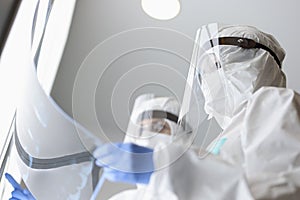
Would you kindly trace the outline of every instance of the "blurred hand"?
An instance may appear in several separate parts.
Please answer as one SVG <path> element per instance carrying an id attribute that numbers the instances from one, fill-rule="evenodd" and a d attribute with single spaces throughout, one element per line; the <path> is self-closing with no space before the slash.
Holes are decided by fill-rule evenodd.
<path id="1" fill-rule="evenodd" d="M 12 200 L 36 200 L 31 193 L 27 190 L 22 188 L 10 174 L 6 173 L 5 176 L 6 178 L 10 183 L 13 187 L 14 189 L 11 194 L 12 194 L 12 198 L 9 199 Z"/>
<path id="2" fill-rule="evenodd" d="M 148 184 L 151 176 L 154 170 L 153 157 L 153 150 L 148 148 L 136 145 L 132 143 L 114 143 L 112 144 L 105 144 L 99 147 L 95 150 L 93 154 L 96 159 L 96 164 L 99 166 L 104 168 L 104 174 L 105 178 L 111 181 L 118 182 L 122 182 L 134 184 L 138 183 L 143 184 Z"/>

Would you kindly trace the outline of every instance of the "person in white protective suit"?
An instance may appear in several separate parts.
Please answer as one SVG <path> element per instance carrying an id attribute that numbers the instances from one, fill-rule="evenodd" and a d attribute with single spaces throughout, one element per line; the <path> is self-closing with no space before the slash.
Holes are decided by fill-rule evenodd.
<path id="1" fill-rule="evenodd" d="M 169 145 L 165 151 L 153 151 L 152 160 L 148 158 L 148 163 L 154 165 L 156 169 L 160 169 L 171 158 L 178 158 L 165 168 L 153 172 L 144 190 L 148 199 L 207 199 L 211 200 L 228 199 L 262 199 L 291 200 L 300 199 L 300 96 L 292 90 L 286 88 L 286 80 L 281 68 L 285 53 L 283 49 L 272 35 L 267 34 L 253 27 L 245 26 L 231 26 L 215 27 L 207 25 L 198 30 L 196 42 L 200 49 L 194 54 L 196 58 L 195 67 L 190 71 L 189 76 L 196 81 L 192 88 L 201 88 L 205 101 L 205 110 L 210 116 L 214 117 L 223 130 L 219 137 L 215 139 L 207 149 L 208 155 L 204 157 L 199 155 L 199 151 L 190 149 L 181 154 L 183 145 Z M 99 163 L 105 160 L 105 156 L 100 153 L 102 149 L 97 149 L 94 155 Z M 131 163 L 139 164 L 139 160 L 132 159 Z"/>
<path id="2" fill-rule="evenodd" d="M 124 141 L 124 143 L 131 143 L 145 147 L 156 149 L 158 151 L 164 148 L 169 144 L 174 141 L 174 133 L 182 128 L 177 123 L 180 106 L 177 100 L 172 97 L 157 97 L 153 94 L 145 94 L 138 97 L 135 102 L 131 115 L 130 120 Z M 124 191 L 111 197 L 110 200 L 127 199 L 158 199 L 161 195 L 154 190 L 149 192 L 150 187 L 143 184 L 137 184 L 137 189 Z M 183 137 L 176 140 L 176 144 L 184 143 L 187 138 Z M 153 178 L 151 185 L 155 186 L 160 183 L 160 179 L 154 180 Z M 174 197 L 172 193 L 168 193 L 168 191 L 164 191 L 164 197 L 168 196 L 170 198 Z M 163 170 L 159 173 L 164 173 Z"/>

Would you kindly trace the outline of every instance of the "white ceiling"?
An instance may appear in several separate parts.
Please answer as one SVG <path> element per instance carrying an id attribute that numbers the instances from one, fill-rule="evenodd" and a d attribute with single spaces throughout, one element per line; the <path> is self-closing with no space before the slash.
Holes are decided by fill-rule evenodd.
<path id="1" fill-rule="evenodd" d="M 300 30 L 297 19 L 300 19 L 299 1 L 293 0 L 284 1 L 280 0 L 254 0 L 250 1 L 228 0 L 203 1 L 199 0 L 181 0 L 181 12 L 178 17 L 168 21 L 159 21 L 149 17 L 143 11 L 139 0 L 78 0 L 76 6 L 67 44 L 61 62 L 57 77 L 53 88 L 52 95 L 56 100 L 67 112 L 80 115 L 80 121 L 90 127 L 95 128 L 95 116 L 99 118 L 103 126 L 112 127 L 112 118 L 111 105 L 121 110 L 114 119 L 124 127 L 127 122 L 132 99 L 139 91 L 129 98 L 125 87 L 122 82 L 131 77 L 122 76 L 132 69 L 143 64 L 155 68 L 155 72 L 159 71 L 157 78 L 161 81 L 166 80 L 166 86 L 180 98 L 184 87 L 184 79 L 186 75 L 193 46 L 192 42 L 197 29 L 204 24 L 215 22 L 230 24 L 243 24 L 255 26 L 264 31 L 274 35 L 286 51 L 287 55 L 283 65 L 283 70 L 287 74 L 288 86 L 300 92 L 300 82 L 298 76 L 300 70 L 297 65 L 298 51 L 300 44 Z M 132 77 L 141 78 L 148 77 L 137 73 L 129 73 Z M 83 77 L 74 85 L 75 75 Z M 120 94 L 112 98 L 114 87 Z M 155 47 L 145 50 L 132 50 L 142 47 Z M 116 58 L 127 51 L 132 51 L 120 57 Z M 158 49 L 166 49 L 170 52 L 162 51 Z M 174 69 L 168 74 L 168 68 Z M 82 63 L 86 57 L 88 58 L 82 66 Z M 143 74 L 152 73 L 146 70 Z M 74 99 L 72 109 L 72 94 Z M 97 113 L 91 116 L 91 112 Z M 154 62 L 159 64 L 148 64 Z M 117 105 L 122 105 L 123 109 Z"/>

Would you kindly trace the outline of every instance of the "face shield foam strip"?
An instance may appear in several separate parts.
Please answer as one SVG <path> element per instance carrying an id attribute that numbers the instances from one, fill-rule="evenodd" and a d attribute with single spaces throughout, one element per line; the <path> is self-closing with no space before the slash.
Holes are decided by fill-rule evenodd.
<path id="1" fill-rule="evenodd" d="M 219 38 L 215 38 L 210 40 L 204 44 L 202 48 L 207 51 L 215 46 L 217 46 L 213 44 L 222 45 L 228 45 L 237 46 L 246 49 L 250 49 L 257 48 L 262 49 L 270 53 L 280 68 L 281 68 L 281 63 L 279 59 L 275 53 L 271 49 L 266 46 L 262 44 L 258 43 L 251 39 L 239 37 L 221 37 Z"/>

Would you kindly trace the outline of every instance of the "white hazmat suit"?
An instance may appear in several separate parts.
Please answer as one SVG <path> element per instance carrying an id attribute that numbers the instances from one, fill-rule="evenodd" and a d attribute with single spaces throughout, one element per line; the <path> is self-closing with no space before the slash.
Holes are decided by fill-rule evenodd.
<path id="1" fill-rule="evenodd" d="M 279 66 L 271 53 L 263 49 L 258 48 L 250 49 L 235 46 L 219 45 L 219 52 L 222 63 L 221 69 L 216 69 L 217 73 L 208 73 L 202 77 L 201 88 L 205 98 L 205 109 L 207 113 L 214 117 L 223 129 L 221 136 L 207 149 L 217 156 L 219 160 L 215 160 L 209 156 L 202 160 L 197 159 L 196 153 L 188 152 L 173 165 L 169 169 L 168 173 L 164 178 L 173 180 L 170 187 L 180 199 L 299 199 L 299 161 L 300 150 L 299 117 L 299 96 L 294 91 L 279 87 L 285 87 L 285 77 L 280 68 L 285 53 L 276 40 L 271 36 L 252 27 L 244 26 L 226 26 L 218 29 L 218 37 L 238 37 L 251 39 L 267 47 L 277 55 Z M 223 88 L 218 90 L 215 88 Z"/>

